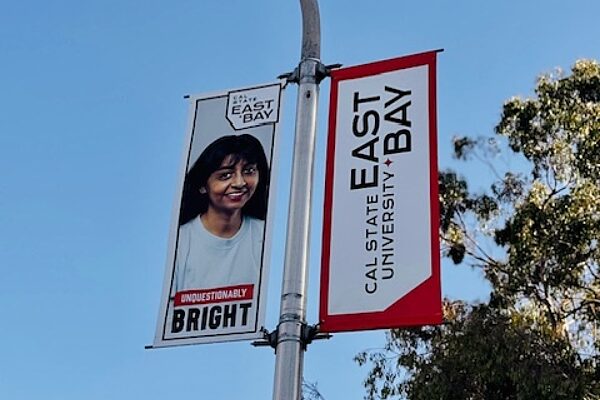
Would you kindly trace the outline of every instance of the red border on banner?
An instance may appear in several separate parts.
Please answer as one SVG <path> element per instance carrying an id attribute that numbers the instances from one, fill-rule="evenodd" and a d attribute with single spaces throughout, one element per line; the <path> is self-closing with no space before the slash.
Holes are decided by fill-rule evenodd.
<path id="1" fill-rule="evenodd" d="M 437 153 L 437 137 L 436 56 L 438 51 L 434 51 L 335 70 L 331 72 L 331 81 L 324 202 L 324 214 L 322 244 L 322 257 L 320 299 L 320 331 L 325 332 L 333 332 L 393 328 L 437 324 L 442 322 L 440 271 L 439 222 L 438 174 Z M 335 159 L 338 89 L 339 82 L 343 80 L 355 79 L 424 65 L 428 65 L 429 134 L 430 184 L 431 256 L 431 264 L 432 275 L 417 287 L 397 301 L 386 310 L 377 312 L 328 315 L 328 296 L 330 279 L 331 227 L 333 196 L 333 184 Z"/>

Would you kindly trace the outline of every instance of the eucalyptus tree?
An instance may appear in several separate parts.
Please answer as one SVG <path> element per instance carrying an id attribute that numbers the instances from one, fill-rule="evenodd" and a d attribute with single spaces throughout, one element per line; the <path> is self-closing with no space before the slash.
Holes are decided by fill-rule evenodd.
<path id="1" fill-rule="evenodd" d="M 390 331 L 383 349 L 357 354 L 356 360 L 371 367 L 365 383 L 366 398 L 455 399 L 600 399 L 600 342 L 598 333 L 600 314 L 600 280 L 598 239 L 600 235 L 600 65 L 597 61 L 581 60 L 575 63 L 569 74 L 558 72 L 538 77 L 533 98 L 512 98 L 505 102 L 495 135 L 485 138 L 456 137 L 453 144 L 455 157 L 466 162 L 479 160 L 487 164 L 494 176 L 484 192 L 475 193 L 469 187 L 469 180 L 456 171 L 446 170 L 439 173 L 442 253 L 455 263 L 480 269 L 490 284 L 491 294 L 488 303 L 469 304 L 459 300 L 446 300 L 444 306 L 445 322 L 442 326 Z M 492 155 L 506 159 L 523 159 L 518 170 L 500 170 Z"/>

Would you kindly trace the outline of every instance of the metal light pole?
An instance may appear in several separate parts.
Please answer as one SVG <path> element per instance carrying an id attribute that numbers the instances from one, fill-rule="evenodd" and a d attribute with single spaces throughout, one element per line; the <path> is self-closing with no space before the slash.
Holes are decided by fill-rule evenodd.
<path id="1" fill-rule="evenodd" d="M 294 150 L 286 246 L 279 322 L 277 330 L 276 357 L 273 400 L 300 400 L 304 355 L 306 344 L 306 291 L 309 250 L 309 240 L 315 141 L 316 131 L 316 119 L 318 95 L 318 75 L 322 69 L 320 58 L 320 20 L 317 0 L 300 0 L 303 22 L 302 46 L 301 61 L 295 73 L 298 84 Z"/>

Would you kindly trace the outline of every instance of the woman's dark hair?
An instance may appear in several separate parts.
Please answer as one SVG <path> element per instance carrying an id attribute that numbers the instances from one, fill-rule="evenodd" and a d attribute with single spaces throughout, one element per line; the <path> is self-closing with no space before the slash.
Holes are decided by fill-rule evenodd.
<path id="1" fill-rule="evenodd" d="M 224 159 L 228 156 L 232 157 L 231 161 L 234 165 L 241 160 L 251 163 L 256 163 L 259 176 L 259 182 L 253 195 L 244 206 L 242 210 L 242 214 L 264 220 L 266 216 L 267 202 L 267 195 L 269 183 L 269 169 L 263 148 L 259 140 L 249 134 L 222 136 L 206 147 L 192 167 L 187 173 L 184 184 L 179 224 L 183 225 L 208 210 L 208 194 L 200 194 L 200 188 L 206 185 L 208 179 L 213 172 L 219 169 Z"/>

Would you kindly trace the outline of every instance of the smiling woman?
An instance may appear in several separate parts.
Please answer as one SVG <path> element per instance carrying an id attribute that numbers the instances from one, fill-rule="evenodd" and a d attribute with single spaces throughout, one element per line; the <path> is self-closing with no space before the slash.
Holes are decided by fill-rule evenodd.
<path id="1" fill-rule="evenodd" d="M 244 284 L 257 281 L 261 263 L 269 176 L 267 161 L 261 143 L 250 134 L 222 136 L 206 148 L 186 176 L 182 201 L 178 242 L 175 264 L 175 293 L 200 288 L 214 288 L 230 285 Z"/>
<path id="2" fill-rule="evenodd" d="M 241 221 L 241 210 L 253 195 L 260 180 L 260 176 L 255 163 L 250 163 L 245 160 L 235 160 L 233 155 L 228 155 L 222 162 L 220 167 L 210 175 L 205 185 L 199 188 L 201 194 L 209 197 L 207 213 L 202 214 L 201 219 L 206 228 L 216 235 L 223 237 L 230 237 L 238 231 Z"/>

